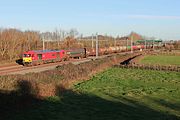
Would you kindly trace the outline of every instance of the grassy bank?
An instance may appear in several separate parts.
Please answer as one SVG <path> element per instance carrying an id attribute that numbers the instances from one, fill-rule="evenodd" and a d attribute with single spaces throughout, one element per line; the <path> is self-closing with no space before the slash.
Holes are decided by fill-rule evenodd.
<path id="1" fill-rule="evenodd" d="M 7 113 L 11 115 L 1 115 L 1 118 L 7 119 L 30 120 L 51 120 L 55 119 L 66 120 L 121 120 L 119 119 L 128 120 L 176 120 L 180 119 L 180 88 L 180 79 L 180 73 L 174 72 L 165 72 L 153 71 L 139 70 L 127 69 L 115 68 L 111 68 L 93 77 L 88 81 L 81 82 L 74 85 L 72 90 L 63 89 L 64 92 L 54 97 L 49 97 L 45 99 L 41 100 L 36 100 L 29 106 L 25 108 L 13 110 L 12 109 Z M 62 88 L 56 88 L 56 90 L 60 89 L 62 92 Z"/>
<path id="2" fill-rule="evenodd" d="M 140 62 L 140 63 L 147 64 L 152 64 L 167 65 L 180 65 L 180 56 L 175 56 L 161 55 L 148 55 L 150 56 L 145 56 Z"/>

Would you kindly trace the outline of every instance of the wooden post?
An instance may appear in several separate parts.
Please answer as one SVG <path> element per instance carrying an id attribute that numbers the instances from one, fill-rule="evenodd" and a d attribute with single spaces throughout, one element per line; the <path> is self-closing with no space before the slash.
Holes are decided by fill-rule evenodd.
<path id="1" fill-rule="evenodd" d="M 98 33 L 96 33 L 96 58 L 98 58 Z"/>

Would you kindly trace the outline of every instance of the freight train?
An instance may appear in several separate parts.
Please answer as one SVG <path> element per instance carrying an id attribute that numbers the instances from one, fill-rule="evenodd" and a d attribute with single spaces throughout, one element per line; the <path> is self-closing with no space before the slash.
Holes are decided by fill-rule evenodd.
<path id="1" fill-rule="evenodd" d="M 27 51 L 23 53 L 23 65 L 26 66 L 33 66 L 48 63 L 55 62 L 59 62 L 69 60 L 75 58 L 85 58 L 89 56 L 95 56 L 96 50 L 91 48 L 91 49 L 82 48 L 78 48 L 78 49 L 58 50 L 39 50 Z M 113 53 L 117 53 L 125 51 L 130 51 L 131 49 L 131 47 L 129 46 L 116 46 L 118 47 L 101 48 L 100 47 L 98 51 L 99 55 L 104 55 Z M 132 49 L 135 50 L 139 50 L 144 49 L 144 45 L 138 45 L 136 46 L 132 46 Z"/>

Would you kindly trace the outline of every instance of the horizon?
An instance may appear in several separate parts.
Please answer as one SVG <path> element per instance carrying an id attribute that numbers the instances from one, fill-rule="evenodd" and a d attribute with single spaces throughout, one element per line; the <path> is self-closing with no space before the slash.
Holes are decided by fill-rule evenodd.
<path id="1" fill-rule="evenodd" d="M 65 1 L 61 0 L 41 0 L 37 1 L 33 0 L 29 1 L 17 0 L 14 1 L 8 0 L 4 1 L 1 1 L 0 10 L 1 15 L 0 20 L 1 24 L 0 25 L 1 28 L 14 28 L 22 30 L 32 30 L 44 32 L 49 31 L 54 31 L 55 29 L 59 29 L 68 30 L 72 28 L 77 30 L 77 31 L 84 36 L 91 35 L 97 33 L 102 35 L 123 36 L 129 35 L 128 34 L 133 31 L 142 35 L 150 37 L 155 37 L 159 39 L 168 40 L 180 40 L 180 21 L 180 11 L 178 7 L 180 0 L 174 0 L 171 1 L 167 0 L 153 0 L 149 1 L 139 0 L 134 1 L 132 0 L 115 0 L 111 1 L 95 0 L 88 1 L 78 0 L 74 1 L 70 0 Z"/>

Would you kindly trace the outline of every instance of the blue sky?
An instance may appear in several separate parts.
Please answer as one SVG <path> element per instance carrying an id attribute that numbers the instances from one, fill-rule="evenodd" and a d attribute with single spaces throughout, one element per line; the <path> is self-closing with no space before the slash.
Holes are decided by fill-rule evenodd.
<path id="1" fill-rule="evenodd" d="M 47 31 L 52 31 L 56 28 L 59 28 L 67 30 L 72 28 L 76 28 L 79 32 L 85 35 L 90 35 L 97 32 L 100 34 L 106 34 L 115 36 L 118 35 L 122 36 L 128 34 L 132 31 L 148 36 L 154 36 L 158 38 L 167 39 L 180 39 L 180 0 L 27 0 L 0 0 L 0 27 L 7 28 L 17 28 L 22 30 L 26 30 L 28 29 L 32 30 Z"/>

